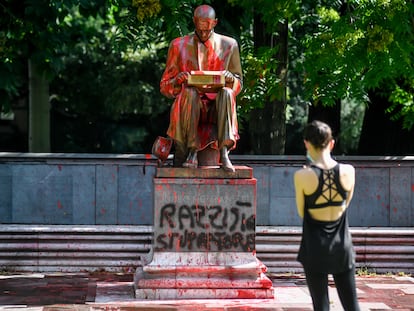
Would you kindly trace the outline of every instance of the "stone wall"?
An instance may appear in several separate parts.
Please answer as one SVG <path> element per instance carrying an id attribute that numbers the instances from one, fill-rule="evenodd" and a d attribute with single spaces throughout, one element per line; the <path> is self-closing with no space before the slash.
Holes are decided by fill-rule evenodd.
<path id="1" fill-rule="evenodd" d="M 0 224 L 96 225 L 153 225 L 153 179 L 156 169 L 156 160 L 150 155 L 129 154 L 117 155 L 89 154 L 42 154 L 0 153 Z M 414 157 L 338 157 L 339 161 L 350 163 L 356 167 L 356 188 L 349 212 L 350 226 L 377 227 L 407 227 L 414 226 Z M 304 156 L 245 156 L 231 155 L 233 164 L 253 167 L 253 175 L 257 180 L 257 215 L 256 224 L 262 226 L 299 226 L 301 222 L 296 211 L 293 184 L 293 174 L 304 162 Z M 170 166 L 170 159 L 166 164 Z"/>

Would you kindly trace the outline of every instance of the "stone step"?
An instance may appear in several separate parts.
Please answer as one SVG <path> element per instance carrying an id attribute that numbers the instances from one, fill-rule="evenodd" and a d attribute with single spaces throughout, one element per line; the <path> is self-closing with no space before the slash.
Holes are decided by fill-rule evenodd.
<path id="1" fill-rule="evenodd" d="M 138 281 L 138 288 L 192 288 L 196 289 L 207 288 L 255 288 L 260 289 L 273 287 L 270 279 L 263 274 L 260 274 L 256 279 L 252 278 L 247 278 L 244 276 L 237 276 L 234 278 L 228 278 L 223 275 L 222 276 L 218 275 L 208 278 L 202 277 L 197 274 L 196 274 L 185 277 L 167 278 L 153 278 L 155 279 L 148 278 L 142 279 Z"/>
<path id="2" fill-rule="evenodd" d="M 212 289 L 162 289 L 142 289 L 136 290 L 136 299 L 160 300 L 179 299 L 274 299 L 274 289 L 253 289 L 231 288 L 222 289 L 218 288 Z"/>

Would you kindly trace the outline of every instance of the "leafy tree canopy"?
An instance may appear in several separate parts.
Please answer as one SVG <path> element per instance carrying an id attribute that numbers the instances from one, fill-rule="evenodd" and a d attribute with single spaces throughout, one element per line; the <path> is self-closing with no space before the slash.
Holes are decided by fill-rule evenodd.
<path id="1" fill-rule="evenodd" d="M 4 100 L 1 109 L 6 110 L 10 109 L 10 101 L 12 97 L 18 95 L 19 89 L 25 82 L 27 78 L 27 60 L 31 59 L 51 80 L 64 66 L 64 56 L 71 52 L 72 48 L 80 41 L 88 41 L 97 35 L 97 27 L 103 27 L 105 23 L 102 17 L 98 23 L 91 21 L 99 16 L 106 16 L 114 7 L 107 5 L 107 1 L 101 0 L 90 0 L 77 1 L 73 0 L 57 1 L 28 0 L 22 1 L 4 0 L 0 5 L 1 16 L 0 21 L 0 56 L 1 60 L 0 67 L 0 91 Z"/>
<path id="2" fill-rule="evenodd" d="M 305 48 L 302 63 L 305 74 L 305 83 L 306 97 L 314 102 L 320 101 L 325 104 L 333 105 L 337 99 L 352 98 L 362 102 L 368 102 L 367 94 L 369 90 L 381 90 L 388 95 L 392 104 L 388 110 L 392 118 L 404 118 L 404 127 L 408 129 L 414 125 L 414 105 L 413 101 L 414 81 L 413 59 L 414 55 L 414 5 L 413 1 L 395 0 L 351 0 L 327 2 L 323 5 L 315 7 L 306 16 L 304 23 L 313 24 L 313 31 L 306 34 L 302 41 Z"/>

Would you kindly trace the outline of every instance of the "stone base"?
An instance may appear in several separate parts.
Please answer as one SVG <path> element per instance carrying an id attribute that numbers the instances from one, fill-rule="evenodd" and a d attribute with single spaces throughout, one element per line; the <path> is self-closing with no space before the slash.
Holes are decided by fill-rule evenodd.
<path id="1" fill-rule="evenodd" d="M 248 299 L 274 299 L 274 292 L 271 280 L 265 275 L 266 266 L 262 263 L 251 253 L 237 252 L 188 252 L 184 253 L 155 252 L 151 263 L 136 271 L 135 280 L 135 294 L 137 299 Z"/>
<path id="2" fill-rule="evenodd" d="M 201 168 L 179 168 L 167 167 L 157 168 L 156 174 L 155 178 L 191 178 L 214 179 L 249 179 L 253 178 L 253 171 L 251 167 L 243 166 L 235 166 L 235 172 L 229 172 L 224 170 L 220 168 L 207 168 L 209 167 Z"/>
<path id="3" fill-rule="evenodd" d="M 145 260 L 143 267 L 137 270 L 134 281 L 136 299 L 208 299 L 275 298 L 271 280 L 265 274 L 267 268 L 255 257 L 256 182 L 250 167 L 237 166 L 235 172 L 227 172 L 222 169 L 159 168 L 154 179 L 154 234 L 152 252 Z"/>
<path id="4" fill-rule="evenodd" d="M 274 299 L 273 289 L 262 290 L 252 289 L 229 288 L 223 289 L 205 288 L 207 289 L 159 289 L 153 288 L 155 289 L 141 289 L 136 291 L 136 298 L 139 299 L 162 300 L 189 299 Z"/>

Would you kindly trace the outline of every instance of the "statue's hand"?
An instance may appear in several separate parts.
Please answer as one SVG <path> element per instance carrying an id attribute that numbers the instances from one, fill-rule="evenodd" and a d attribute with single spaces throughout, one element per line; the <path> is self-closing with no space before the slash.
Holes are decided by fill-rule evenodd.
<path id="1" fill-rule="evenodd" d="M 175 78 L 175 82 L 177 85 L 181 85 L 182 84 L 188 80 L 189 74 L 188 72 L 180 72 Z"/>
<path id="2" fill-rule="evenodd" d="M 225 78 L 225 82 L 228 83 L 233 83 L 235 79 L 235 76 L 230 71 L 226 70 L 224 73 Z"/>

